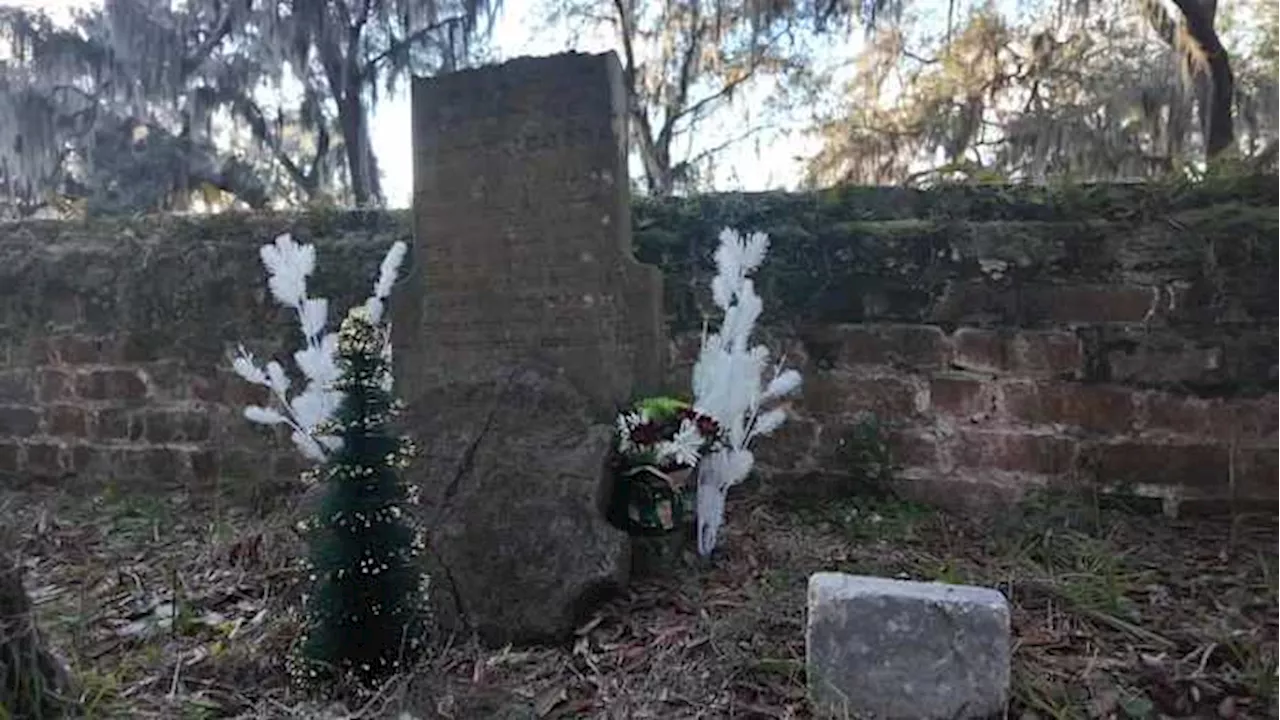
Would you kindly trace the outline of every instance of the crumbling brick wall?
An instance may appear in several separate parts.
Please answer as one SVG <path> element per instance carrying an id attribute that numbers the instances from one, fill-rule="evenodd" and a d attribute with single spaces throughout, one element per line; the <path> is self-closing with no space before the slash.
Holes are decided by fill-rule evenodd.
<path id="1" fill-rule="evenodd" d="M 704 314 L 717 231 L 725 225 L 769 232 L 774 246 L 758 280 L 767 309 L 761 336 L 806 375 L 795 419 L 761 448 L 761 469 L 791 477 L 842 471 L 832 450 L 861 412 L 872 411 L 891 421 L 905 489 L 931 500 L 974 506 L 1048 484 L 1119 486 L 1177 503 L 1275 502 L 1277 494 L 1277 185 L 1264 179 L 1225 190 L 1180 191 L 1130 185 L 1065 191 L 955 188 L 937 191 L 853 189 L 810 194 L 722 195 L 635 203 L 637 254 L 664 269 L 673 354 L 672 389 L 685 388 Z M 293 477 L 299 461 L 288 439 L 244 421 L 239 408 L 264 398 L 229 372 L 229 354 L 240 340 L 258 357 L 281 356 L 297 347 L 297 324 L 268 298 L 256 249 L 284 230 L 319 246 L 319 271 L 311 287 L 343 309 L 367 295 L 381 255 L 395 239 L 412 239 L 408 213 L 320 212 L 296 215 L 233 215 L 0 224 L 0 483 L 50 482 L 156 489 L 256 484 Z"/>

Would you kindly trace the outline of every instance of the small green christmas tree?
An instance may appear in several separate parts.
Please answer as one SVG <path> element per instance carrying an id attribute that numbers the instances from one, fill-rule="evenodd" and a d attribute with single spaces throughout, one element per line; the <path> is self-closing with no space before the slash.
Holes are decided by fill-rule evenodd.
<path id="1" fill-rule="evenodd" d="M 334 681 L 352 679 L 368 687 L 406 667 L 421 649 L 426 630 L 427 612 L 426 576 L 417 559 L 424 547 L 423 538 L 402 506 L 416 501 L 416 493 L 399 477 L 413 451 L 408 439 L 389 434 L 388 423 L 400 408 L 391 391 L 389 359 L 384 354 L 386 330 L 373 322 L 366 308 L 358 307 L 346 317 L 339 331 L 337 361 L 341 375 L 334 388 L 343 394 L 333 419 L 324 432 L 341 440 L 316 473 L 325 490 L 317 512 L 303 527 L 310 549 L 311 591 L 305 600 L 306 630 L 293 670 L 306 685 L 332 688 Z"/>

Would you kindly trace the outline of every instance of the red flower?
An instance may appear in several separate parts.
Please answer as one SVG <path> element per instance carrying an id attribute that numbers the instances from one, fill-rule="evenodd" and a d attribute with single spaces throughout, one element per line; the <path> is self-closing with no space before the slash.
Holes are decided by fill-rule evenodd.
<path id="1" fill-rule="evenodd" d="M 715 437 L 719 432 L 719 425 L 712 417 L 705 415 L 697 416 L 696 425 L 699 433 L 705 437 Z"/>
<path id="2" fill-rule="evenodd" d="M 661 430 L 658 425 L 652 422 L 648 422 L 637 426 L 631 431 L 630 437 L 631 441 L 637 445 L 651 445 L 657 443 L 661 438 Z"/>

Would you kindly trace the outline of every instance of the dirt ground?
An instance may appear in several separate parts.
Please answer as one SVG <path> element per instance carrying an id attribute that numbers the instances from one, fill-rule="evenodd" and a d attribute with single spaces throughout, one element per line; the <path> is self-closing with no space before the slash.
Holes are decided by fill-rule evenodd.
<path id="1" fill-rule="evenodd" d="M 806 577 L 817 569 L 988 585 L 1001 589 L 1014 603 L 1013 718 L 1277 717 L 1277 524 L 1274 516 L 1184 522 L 1098 507 L 1086 497 L 1041 497 L 997 522 L 981 522 L 870 494 L 803 500 L 781 488 L 747 484 L 731 499 L 721 553 L 709 564 L 686 556 L 642 580 L 599 610 L 564 647 L 484 649 L 463 638 L 441 638 L 423 668 L 354 707 L 308 703 L 289 690 L 283 661 L 296 634 L 300 576 L 293 561 L 302 551 L 283 513 L 261 516 L 240 498 L 209 501 L 105 494 L 83 500 L 38 490 L 0 492 L 0 517 L 12 518 L 21 534 L 27 585 L 46 635 L 79 679 L 86 715 L 98 718 L 806 718 L 803 632 Z"/>

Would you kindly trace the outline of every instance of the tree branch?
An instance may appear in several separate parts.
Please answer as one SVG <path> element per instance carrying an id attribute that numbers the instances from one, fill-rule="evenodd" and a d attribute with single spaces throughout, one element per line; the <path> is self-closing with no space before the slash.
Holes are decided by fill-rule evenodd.
<path id="1" fill-rule="evenodd" d="M 393 56 L 405 51 L 434 33 L 453 25 L 464 23 L 466 18 L 460 16 L 454 16 L 422 27 L 403 38 L 392 42 L 389 46 L 369 60 L 364 63 L 357 73 L 357 80 L 362 83 L 367 81 L 376 70 L 376 66 Z"/>
<path id="2" fill-rule="evenodd" d="M 180 64 L 181 72 L 184 77 L 195 71 L 209 57 L 220 42 L 230 33 L 232 24 L 232 10 L 228 7 L 211 33 L 195 50 L 190 56 L 184 57 Z"/>

